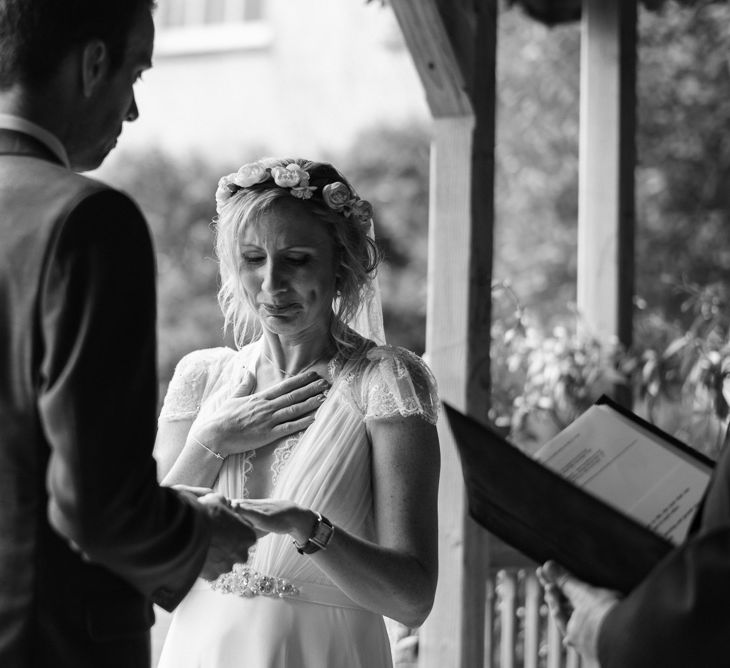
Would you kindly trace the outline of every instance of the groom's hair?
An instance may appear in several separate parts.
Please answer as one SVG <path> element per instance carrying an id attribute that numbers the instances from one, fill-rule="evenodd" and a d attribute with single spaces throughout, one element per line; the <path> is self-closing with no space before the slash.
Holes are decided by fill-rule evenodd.
<path id="1" fill-rule="evenodd" d="M 17 83 L 33 85 L 47 83 L 56 72 L 61 61 L 76 47 L 94 39 L 99 39 L 105 43 L 109 52 L 110 64 L 112 72 L 122 64 L 132 25 L 141 10 L 153 11 L 157 0 L 0 0 L 0 89 L 6 89 Z"/>

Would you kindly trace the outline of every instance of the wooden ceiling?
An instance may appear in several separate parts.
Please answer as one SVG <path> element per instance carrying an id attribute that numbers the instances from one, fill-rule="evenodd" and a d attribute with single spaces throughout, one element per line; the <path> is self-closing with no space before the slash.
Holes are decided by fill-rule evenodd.
<path id="1" fill-rule="evenodd" d="M 509 0 L 509 4 L 521 6 L 531 17 L 548 25 L 553 25 L 580 20 L 582 0 Z M 659 9 L 667 0 L 641 0 L 641 4 L 648 9 L 653 10 Z M 692 5 L 699 4 L 699 0 L 679 0 L 679 4 Z"/>

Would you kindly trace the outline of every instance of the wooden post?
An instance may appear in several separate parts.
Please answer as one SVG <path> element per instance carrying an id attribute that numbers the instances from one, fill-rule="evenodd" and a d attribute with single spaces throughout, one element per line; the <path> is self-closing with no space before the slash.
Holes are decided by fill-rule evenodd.
<path id="1" fill-rule="evenodd" d="M 419 71 L 434 120 L 432 141 L 427 338 L 427 358 L 439 383 L 441 397 L 478 420 L 485 420 L 489 406 L 489 357 L 492 271 L 496 36 L 497 0 L 392 0 L 392 6 Z M 489 567 L 486 533 L 468 517 L 463 479 L 458 454 L 447 423 L 442 419 L 439 425 L 442 453 L 442 469 L 439 494 L 440 531 L 439 536 L 440 577 L 434 608 L 421 633 L 418 664 L 423 668 L 470 668 L 484 665 L 484 635 L 486 579 Z"/>
<path id="2" fill-rule="evenodd" d="M 602 336 L 616 336 L 628 347 L 632 339 L 632 304 L 634 288 L 634 200 L 636 69 L 636 0 L 618 0 L 612 3 L 601 0 L 583 0 L 581 59 L 581 108 L 577 300 L 579 309 L 590 331 Z"/>

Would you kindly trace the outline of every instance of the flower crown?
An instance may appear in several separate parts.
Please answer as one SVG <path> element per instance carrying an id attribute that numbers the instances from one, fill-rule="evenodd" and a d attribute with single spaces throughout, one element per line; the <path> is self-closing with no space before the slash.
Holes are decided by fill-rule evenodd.
<path id="1" fill-rule="evenodd" d="M 224 203 L 241 190 L 272 180 L 278 187 L 290 190 L 290 194 L 299 199 L 307 200 L 312 198 L 318 186 L 309 186 L 310 174 L 298 164 L 292 163 L 285 166 L 279 165 L 269 167 L 260 161 L 243 165 L 237 172 L 222 177 L 219 181 L 215 197 L 218 211 Z M 346 184 L 340 181 L 336 181 L 323 186 L 321 193 L 322 199 L 328 207 L 348 217 L 352 217 L 362 224 L 367 224 L 373 216 L 372 205 L 366 200 L 361 199 L 354 195 Z"/>

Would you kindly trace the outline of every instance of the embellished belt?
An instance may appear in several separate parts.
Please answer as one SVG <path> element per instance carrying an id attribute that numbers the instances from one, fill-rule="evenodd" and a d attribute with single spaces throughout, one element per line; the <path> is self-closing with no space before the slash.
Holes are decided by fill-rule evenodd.
<path id="1" fill-rule="evenodd" d="M 215 581 L 207 584 L 213 590 L 221 593 L 232 594 L 245 598 L 260 596 L 297 600 L 324 605 L 359 610 L 365 609 L 353 601 L 335 586 L 303 582 L 293 583 L 287 579 L 263 574 L 242 564 L 235 564 L 232 571 L 222 575 Z"/>

